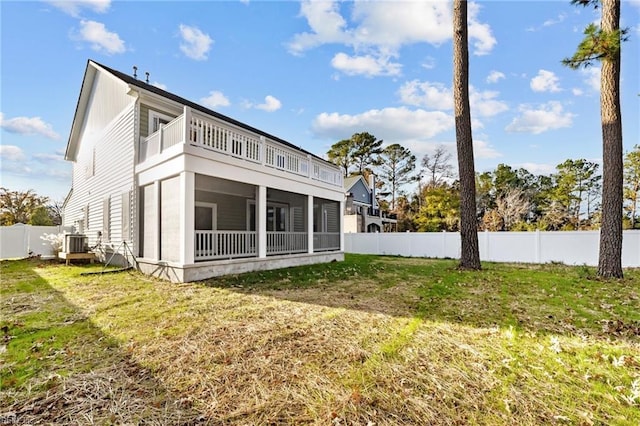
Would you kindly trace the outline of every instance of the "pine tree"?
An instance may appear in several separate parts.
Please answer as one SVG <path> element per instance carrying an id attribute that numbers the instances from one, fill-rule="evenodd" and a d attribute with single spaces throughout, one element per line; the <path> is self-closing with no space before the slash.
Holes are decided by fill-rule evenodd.
<path id="1" fill-rule="evenodd" d="M 416 177 L 412 173 L 415 169 L 415 164 L 416 158 L 408 149 L 403 147 L 399 144 L 393 144 L 386 147 L 382 152 L 381 176 L 391 196 L 391 210 L 395 212 L 396 206 L 396 196 L 400 187 L 405 184 L 416 181 Z"/>
<path id="2" fill-rule="evenodd" d="M 600 28 L 591 23 L 585 30 L 585 37 L 572 57 L 561 61 L 566 65 L 572 68 L 589 67 L 596 61 L 601 62 L 600 98 L 603 152 L 603 167 L 601 221 L 598 275 L 604 278 L 622 278 L 622 219 L 623 197 L 623 152 L 620 95 L 620 78 L 621 42 L 625 40 L 626 30 L 621 30 L 619 25 L 621 4 L 619 0 L 572 0 L 572 3 L 585 6 L 603 7 Z"/>
<path id="3" fill-rule="evenodd" d="M 460 269 L 481 270 L 477 230 L 477 225 L 474 158 L 469 97 L 469 70 L 468 47 L 467 0 L 453 0 L 453 78 L 455 121 L 458 160 L 460 193 L 460 218 L 461 254 Z"/>

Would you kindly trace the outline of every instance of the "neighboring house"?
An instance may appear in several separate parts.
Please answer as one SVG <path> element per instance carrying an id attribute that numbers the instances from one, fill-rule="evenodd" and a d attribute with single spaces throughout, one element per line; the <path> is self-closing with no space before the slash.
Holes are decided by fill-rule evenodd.
<path id="1" fill-rule="evenodd" d="M 390 215 L 382 211 L 379 206 L 375 192 L 375 175 L 371 174 L 368 183 L 362 175 L 356 175 L 344 178 L 344 185 L 346 197 L 346 201 L 344 213 L 344 229 L 346 233 L 387 232 L 394 229 L 397 221 L 394 215 Z"/>
<path id="2" fill-rule="evenodd" d="M 285 141 L 93 61 L 88 61 L 64 159 L 74 162 L 72 188 L 64 204 L 63 226 L 73 225 L 77 232 L 86 234 L 92 247 L 105 258 L 115 251 L 124 255 L 125 242 L 135 256 L 141 271 L 177 282 L 187 282 L 225 274 L 343 260 L 342 216 L 344 193 L 340 168 Z"/>

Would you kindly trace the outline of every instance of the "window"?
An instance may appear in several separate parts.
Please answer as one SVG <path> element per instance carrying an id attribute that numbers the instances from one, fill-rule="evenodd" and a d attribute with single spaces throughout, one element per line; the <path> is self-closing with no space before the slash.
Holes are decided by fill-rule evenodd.
<path id="1" fill-rule="evenodd" d="M 289 216 L 288 214 L 289 210 L 288 205 L 284 204 L 269 202 L 267 205 L 266 220 L 267 231 L 284 232 L 288 230 Z M 257 224 L 256 211 L 256 205 L 254 201 L 250 201 L 248 206 L 249 210 L 248 217 L 248 229 L 251 231 L 256 231 Z"/>
<path id="2" fill-rule="evenodd" d="M 150 135 L 154 133 L 159 130 L 161 125 L 166 125 L 175 118 L 157 111 L 149 110 L 149 128 L 148 134 Z"/>
<path id="3" fill-rule="evenodd" d="M 207 230 L 209 231 L 217 229 L 217 205 L 213 203 L 195 202 L 195 230 Z"/>
<path id="4" fill-rule="evenodd" d="M 269 204 L 267 207 L 267 231 L 274 231 L 283 232 L 287 230 L 287 214 L 288 208 L 284 205 Z"/>

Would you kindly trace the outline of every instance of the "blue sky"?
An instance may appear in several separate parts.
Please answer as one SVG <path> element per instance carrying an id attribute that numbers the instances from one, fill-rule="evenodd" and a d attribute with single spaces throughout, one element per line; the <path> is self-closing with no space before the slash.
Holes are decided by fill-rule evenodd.
<path id="1" fill-rule="evenodd" d="M 128 73 L 135 64 L 141 79 L 147 71 L 153 84 L 284 139 L 323 157 L 332 143 L 366 130 L 387 143 L 400 143 L 420 158 L 441 144 L 455 153 L 452 103 L 451 4 L 445 1 L 368 1 L 336 2 L 212 1 L 174 2 L 86 0 L 82 1 L 1 1 L 1 149 L 1 185 L 14 190 L 32 189 L 55 200 L 63 200 L 71 186 L 71 164 L 62 160 L 88 58 Z M 556 165 L 571 157 L 600 161 L 599 68 L 577 71 L 563 67 L 559 61 L 573 53 L 587 24 L 599 20 L 598 12 L 570 5 L 570 1 L 481 1 L 469 4 L 471 89 L 476 171 L 489 171 L 501 162 L 539 174 L 552 172 Z M 622 98 L 625 151 L 639 143 L 639 77 L 640 0 L 629 0 L 622 3 L 623 26 L 628 27 L 630 39 L 623 47 Z"/>

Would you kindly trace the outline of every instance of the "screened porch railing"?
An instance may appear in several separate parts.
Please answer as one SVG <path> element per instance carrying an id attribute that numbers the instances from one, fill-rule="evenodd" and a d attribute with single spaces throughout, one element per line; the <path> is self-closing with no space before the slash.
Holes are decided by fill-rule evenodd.
<path id="1" fill-rule="evenodd" d="M 257 233 L 254 231 L 225 231 L 217 230 L 213 231 L 195 230 L 195 260 L 199 261 L 226 258 L 224 259 L 257 256 Z"/>
<path id="2" fill-rule="evenodd" d="M 314 252 L 322 251 L 339 250 L 340 248 L 340 232 L 314 232 Z"/>
<path id="3" fill-rule="evenodd" d="M 195 230 L 195 261 L 252 257 L 257 257 L 257 231 L 223 231 L 217 230 L 213 231 Z M 267 255 L 302 253 L 308 252 L 308 234 L 304 232 L 280 232 L 268 231 L 267 236 Z M 314 252 L 340 250 L 340 233 L 321 233 L 315 232 L 314 237 Z"/>
<path id="4" fill-rule="evenodd" d="M 287 254 L 305 252 L 308 250 L 308 238 L 306 232 L 287 232 L 267 231 L 267 255 L 278 254 Z"/>

